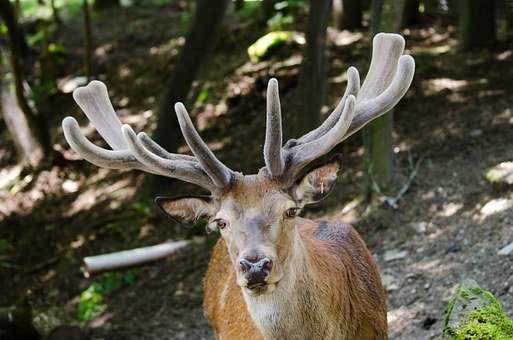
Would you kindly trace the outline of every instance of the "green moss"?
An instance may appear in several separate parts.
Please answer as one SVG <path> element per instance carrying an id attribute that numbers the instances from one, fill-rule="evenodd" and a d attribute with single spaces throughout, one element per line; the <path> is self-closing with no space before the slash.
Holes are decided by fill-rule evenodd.
<path id="1" fill-rule="evenodd" d="M 457 340 L 478 339 L 487 340 L 509 340 L 513 339 L 513 321 L 506 316 L 499 303 L 495 301 L 495 303 L 471 313 L 466 323 L 456 330 L 456 333 L 454 337 Z"/>
<path id="2" fill-rule="evenodd" d="M 274 31 L 276 32 L 271 32 L 265 35 L 260 38 L 247 49 L 247 52 L 252 62 L 257 62 L 261 59 L 268 55 L 271 49 L 284 43 L 292 39 L 292 33 L 283 31 Z"/>
<path id="3" fill-rule="evenodd" d="M 492 293 L 482 289 L 473 281 L 463 282 L 454 297 L 450 300 L 446 310 L 444 333 L 446 338 L 456 340 L 509 340 L 513 339 L 513 321 L 507 317 L 499 303 Z"/>

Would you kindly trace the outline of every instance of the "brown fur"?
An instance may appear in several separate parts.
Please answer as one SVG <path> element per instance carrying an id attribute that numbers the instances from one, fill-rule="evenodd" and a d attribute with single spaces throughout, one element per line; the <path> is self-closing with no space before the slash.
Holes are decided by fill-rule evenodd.
<path id="1" fill-rule="evenodd" d="M 347 331 L 347 339 L 387 339 L 387 328 L 385 295 L 377 267 L 365 245 L 354 228 L 346 224 L 334 222 L 330 223 L 324 222 L 318 223 L 297 217 L 296 228 L 307 250 L 307 261 L 310 271 L 315 274 L 311 282 L 313 291 L 324 303 L 332 306 L 333 317 L 338 319 L 342 330 Z M 240 288 L 236 283 L 234 270 L 224 240 L 220 239 L 215 246 L 204 282 L 205 299 L 204 304 L 205 311 L 218 339 L 263 339 L 248 313 Z"/>

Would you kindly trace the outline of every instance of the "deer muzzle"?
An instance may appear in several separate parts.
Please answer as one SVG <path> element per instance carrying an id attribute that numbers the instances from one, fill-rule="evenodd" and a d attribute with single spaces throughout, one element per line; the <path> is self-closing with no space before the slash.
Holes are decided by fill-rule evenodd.
<path id="1" fill-rule="evenodd" d="M 251 290 L 254 290 L 264 288 L 267 284 L 267 279 L 272 268 L 273 262 L 269 258 L 265 257 L 266 258 L 247 258 L 241 259 L 239 263 L 240 269 L 247 281 L 246 287 Z"/>

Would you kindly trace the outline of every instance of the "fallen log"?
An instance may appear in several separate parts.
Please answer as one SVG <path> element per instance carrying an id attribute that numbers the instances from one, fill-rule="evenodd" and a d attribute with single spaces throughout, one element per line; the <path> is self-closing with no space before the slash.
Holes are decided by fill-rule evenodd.
<path id="1" fill-rule="evenodd" d="M 161 244 L 129 250 L 87 257 L 83 258 L 84 274 L 87 278 L 91 275 L 107 271 L 117 270 L 142 265 L 169 257 L 190 244 L 190 240 L 184 240 L 180 241 L 169 241 Z"/>

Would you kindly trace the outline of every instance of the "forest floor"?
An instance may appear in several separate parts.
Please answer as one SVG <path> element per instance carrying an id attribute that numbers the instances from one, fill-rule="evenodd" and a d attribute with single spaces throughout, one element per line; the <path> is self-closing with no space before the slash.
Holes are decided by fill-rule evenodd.
<path id="1" fill-rule="evenodd" d="M 361 138 L 355 135 L 341 148 L 346 166 L 340 179 L 337 192 L 320 206 L 305 213 L 312 218 L 341 218 L 356 226 L 379 264 L 388 292 L 390 339 L 431 339 L 440 335 L 446 303 L 462 279 L 471 278 L 496 295 L 509 315 L 513 316 L 513 255 L 499 256 L 497 251 L 513 241 L 513 188 L 494 189 L 483 177 L 485 169 L 513 158 L 513 44 L 498 44 L 493 51 L 460 54 L 455 51 L 454 29 L 436 24 L 434 28 L 405 29 L 407 52 L 416 58 L 417 69 L 412 87 L 395 111 L 395 155 L 399 183 L 405 180 L 416 162 L 420 161 L 417 175 L 396 209 L 383 204 L 366 205 L 361 198 L 363 179 Z M 20 173 L 3 124 L 0 133 L 0 305 L 29 304 L 48 326 L 60 323 L 77 323 L 79 304 L 85 309 L 80 294 L 94 283 L 103 288 L 103 297 L 96 314 L 86 325 L 92 339 L 212 339 L 212 333 L 202 311 L 202 281 L 217 234 L 205 235 L 203 230 L 183 229 L 152 210 L 152 202 L 133 200 L 143 180 L 143 174 L 99 169 L 83 161 L 69 149 L 60 130 L 55 131 L 55 146 L 69 161 L 35 173 Z M 232 19 L 226 24 L 208 67 L 193 88 L 202 99 L 189 106 L 202 133 L 216 153 L 230 168 L 254 173 L 263 163 L 261 154 L 265 120 L 265 89 L 268 78 L 273 75 L 279 79 L 285 129 L 295 113 L 291 110 L 301 57 L 299 47 L 291 45 L 281 49 L 270 59 L 252 65 L 244 50 L 263 33 L 263 29 Z M 94 23 L 96 71 L 109 87 L 114 104 L 122 120 L 141 130 L 152 131 L 155 120 L 154 108 L 166 74 L 172 71 L 177 46 L 183 45 L 184 26 L 175 7 L 165 6 L 124 10 L 97 16 Z M 80 269 L 81 259 L 85 256 L 193 237 L 198 241 L 181 253 L 157 264 L 112 275 L 85 278 Z M 368 66 L 369 42 L 367 35 L 329 30 L 329 58 L 328 108 L 332 108 L 345 87 L 344 69 L 352 65 L 359 68 L 362 79 Z M 67 74 L 79 75 L 83 51 L 79 22 L 68 22 L 58 33 L 59 42 L 68 50 Z M 54 127 L 66 115 L 78 116 L 85 128 L 85 118 L 67 95 L 51 118 Z M 167 194 L 178 194 L 192 188 L 177 182 Z M 92 138 L 99 139 L 90 126 L 86 130 Z"/>

